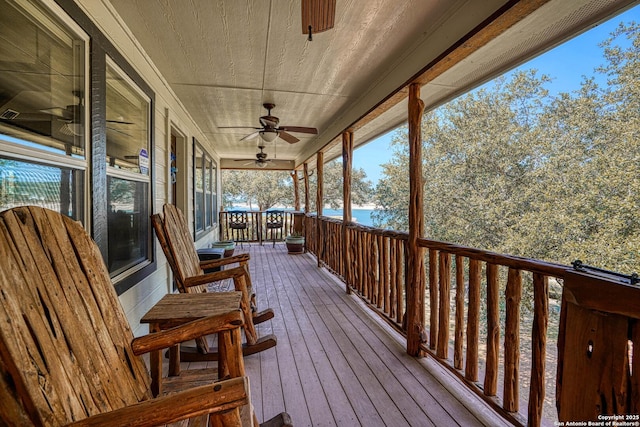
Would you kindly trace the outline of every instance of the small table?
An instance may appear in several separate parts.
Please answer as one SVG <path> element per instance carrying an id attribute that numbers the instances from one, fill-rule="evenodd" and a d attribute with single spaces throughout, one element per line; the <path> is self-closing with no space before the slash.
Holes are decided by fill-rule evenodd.
<path id="1" fill-rule="evenodd" d="M 152 333 L 172 328 L 188 322 L 206 317 L 226 314 L 231 311 L 237 311 L 240 307 L 242 292 L 227 292 L 200 293 L 188 294 L 180 293 L 166 295 L 143 316 L 139 323 L 149 323 L 149 332 Z M 151 351 L 150 355 L 151 387 L 154 396 L 158 396 L 162 389 L 162 366 L 161 351 Z M 170 375 L 179 375 L 179 345 L 171 349 L 171 359 Z"/>

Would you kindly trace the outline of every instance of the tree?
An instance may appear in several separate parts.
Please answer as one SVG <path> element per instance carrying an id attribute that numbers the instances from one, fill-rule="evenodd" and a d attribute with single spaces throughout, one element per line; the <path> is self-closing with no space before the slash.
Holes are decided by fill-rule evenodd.
<path id="1" fill-rule="evenodd" d="M 249 204 L 250 208 L 255 203 L 260 211 L 266 210 L 276 205 L 292 206 L 293 202 L 293 189 L 289 173 L 285 171 L 262 171 L 240 170 L 222 170 L 223 206 L 229 207 L 235 202 L 241 202 Z"/>
<path id="2" fill-rule="evenodd" d="M 257 204 L 259 210 L 266 210 L 276 205 L 292 207 L 294 194 L 293 185 L 289 172 L 279 171 L 222 170 L 223 204 L 228 207 L 237 202 L 246 203 L 250 205 Z M 335 160 L 326 164 L 324 168 L 324 201 L 333 209 L 339 209 L 342 205 L 343 198 L 342 179 L 342 165 L 340 160 Z M 352 200 L 354 204 L 363 204 L 372 202 L 373 191 L 371 182 L 366 179 L 366 174 L 363 169 L 354 169 L 352 173 Z M 316 180 L 318 176 L 314 173 L 310 179 L 311 211 L 315 211 Z"/>
<path id="3" fill-rule="evenodd" d="M 325 164 L 323 169 L 324 177 L 324 185 L 323 198 L 326 206 L 327 205 L 332 209 L 341 209 L 343 205 L 343 167 L 341 159 L 337 159 Z M 373 202 L 373 187 L 371 181 L 366 179 L 366 174 L 364 170 L 360 168 L 352 168 L 351 192 L 352 204 L 359 205 L 369 204 Z M 315 211 L 315 197 L 317 185 L 317 176 L 314 174 L 311 179 L 312 183 L 311 189 L 312 199 L 311 208 Z"/>
<path id="4" fill-rule="evenodd" d="M 598 71 L 606 75 L 609 85 L 602 89 L 594 79 L 584 79 L 579 90 L 549 97 L 544 87 L 549 78 L 530 70 L 497 79 L 493 84 L 467 94 L 425 115 L 422 122 L 423 140 L 425 200 L 425 228 L 427 237 L 510 254 L 567 263 L 579 258 L 588 264 L 629 273 L 637 270 L 640 240 L 640 180 L 637 174 L 640 152 L 640 25 L 621 25 L 603 45 L 606 62 Z M 402 128 L 394 136 L 395 157 L 384 166 L 384 175 L 376 190 L 376 199 L 383 210 L 377 214 L 376 221 L 395 228 L 407 229 L 408 185 L 406 174 L 408 163 L 407 130 Z"/>

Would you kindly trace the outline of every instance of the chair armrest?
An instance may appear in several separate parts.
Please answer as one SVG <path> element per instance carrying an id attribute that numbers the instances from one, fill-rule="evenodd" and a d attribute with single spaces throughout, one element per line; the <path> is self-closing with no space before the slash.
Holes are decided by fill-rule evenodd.
<path id="1" fill-rule="evenodd" d="M 218 267 L 234 263 L 247 263 L 250 259 L 250 254 L 239 254 L 229 257 L 212 260 L 205 260 L 200 262 L 200 268 L 205 269 Z"/>
<path id="2" fill-rule="evenodd" d="M 183 284 L 186 288 L 194 286 L 202 285 L 225 279 L 236 278 L 248 274 L 247 270 L 244 266 L 240 266 L 231 269 L 214 272 L 196 276 L 189 277 L 185 279 Z"/>
<path id="3" fill-rule="evenodd" d="M 74 427 L 97 426 L 113 426 L 122 425 L 142 427 L 160 425 L 206 414 L 232 409 L 249 403 L 248 395 L 249 385 L 247 377 L 239 377 L 199 387 L 157 398 L 140 402 L 136 404 L 105 413 L 92 416 L 68 425 Z"/>
<path id="4" fill-rule="evenodd" d="M 140 355 L 152 351 L 159 350 L 171 347 L 179 343 L 204 336 L 241 327 L 244 322 L 242 313 L 239 309 L 222 315 L 207 317 L 188 322 L 172 328 L 157 332 L 133 339 L 131 345 L 134 355 Z"/>

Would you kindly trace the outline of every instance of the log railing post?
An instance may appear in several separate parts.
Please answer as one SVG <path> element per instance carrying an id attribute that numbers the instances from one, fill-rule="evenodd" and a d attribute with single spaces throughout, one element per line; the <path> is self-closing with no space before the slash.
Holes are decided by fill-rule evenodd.
<path id="1" fill-rule="evenodd" d="M 353 131 L 349 130 L 342 133 L 342 154 L 343 176 L 343 221 L 342 234 L 343 238 L 342 251 L 342 258 L 346 269 L 349 269 L 351 265 L 351 255 L 349 251 L 349 235 L 347 231 L 347 224 L 351 222 L 352 218 L 351 199 L 351 184 L 352 168 L 353 146 Z M 351 293 L 351 288 L 348 278 L 345 282 L 347 295 Z"/>
<path id="2" fill-rule="evenodd" d="M 293 183 L 294 193 L 294 208 L 295 212 L 300 210 L 300 200 L 299 189 L 298 176 L 298 172 L 295 170 L 293 170 L 290 175 L 292 179 Z"/>
<path id="3" fill-rule="evenodd" d="M 309 175 L 308 164 L 304 163 L 303 167 L 304 189 L 304 194 L 305 209 L 304 211 L 307 215 L 310 211 L 310 192 Z"/>
<path id="4" fill-rule="evenodd" d="M 522 289 L 522 282 L 521 271 L 516 269 L 510 268 L 508 274 L 508 278 L 506 292 L 506 315 L 505 326 L 504 355 L 504 380 L 503 405 L 504 409 L 510 412 L 517 412 L 519 408 L 519 372 L 520 350 L 520 338 L 519 334 L 520 308 Z"/>
<path id="5" fill-rule="evenodd" d="M 498 265 L 490 263 L 486 263 L 487 287 L 487 341 L 486 366 L 484 384 L 484 394 L 487 396 L 496 396 L 499 364 L 499 350 L 500 334 L 499 311 L 499 286 Z"/>
<path id="6" fill-rule="evenodd" d="M 324 254 L 324 248 L 323 243 L 324 243 L 322 223 L 320 219 L 323 214 L 323 180 L 324 158 L 324 153 L 320 150 L 317 154 L 316 167 L 317 178 L 316 205 L 317 219 L 316 246 L 316 254 L 318 263 L 318 267 L 321 267 Z"/>
<path id="7" fill-rule="evenodd" d="M 465 379 L 475 383 L 478 379 L 478 354 L 479 332 L 480 319 L 481 277 L 481 262 L 475 259 L 469 259 L 469 297 L 467 317 L 467 342 L 465 372 Z"/>
<path id="8" fill-rule="evenodd" d="M 456 284 L 455 305 L 455 330 L 454 359 L 454 368 L 460 370 L 463 368 L 463 341 L 464 335 L 463 331 L 464 321 L 465 294 L 464 271 L 464 258 L 460 256 L 456 256 L 455 259 Z"/>
<path id="9" fill-rule="evenodd" d="M 408 270 L 407 285 L 407 353 L 413 356 L 422 356 L 421 344 L 425 341 L 424 332 L 425 272 L 423 250 L 418 243 L 418 239 L 423 236 L 424 225 L 423 220 L 423 195 L 422 150 L 421 121 L 424 109 L 424 103 L 420 98 L 420 84 L 412 83 L 409 87 L 408 114 L 409 142 L 410 159 L 409 164 L 410 193 L 409 218 L 409 229 L 407 263 Z"/>
<path id="10" fill-rule="evenodd" d="M 429 279 L 428 283 L 429 289 L 429 306 L 430 310 L 429 329 L 429 348 L 435 351 L 437 347 L 439 325 L 438 324 L 439 318 L 438 314 L 439 306 L 438 270 L 438 251 L 435 249 L 428 249 L 429 259 Z"/>
<path id="11" fill-rule="evenodd" d="M 439 311 L 437 353 L 437 357 L 444 359 L 448 359 L 449 341 L 450 305 L 451 263 L 451 254 L 441 251 L 439 255 L 439 299 Z"/>
<path id="12" fill-rule="evenodd" d="M 546 351 L 546 341 L 548 324 L 549 308 L 549 290 L 548 277 L 534 272 L 533 279 L 534 301 L 534 316 L 532 332 L 532 357 L 531 376 L 528 411 L 528 421 L 530 426 L 538 426 L 541 424 L 545 393 L 545 373 Z"/>

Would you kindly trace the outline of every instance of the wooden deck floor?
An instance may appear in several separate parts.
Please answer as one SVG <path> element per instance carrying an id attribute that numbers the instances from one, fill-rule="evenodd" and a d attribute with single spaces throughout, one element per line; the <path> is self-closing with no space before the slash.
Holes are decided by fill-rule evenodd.
<path id="1" fill-rule="evenodd" d="M 251 253 L 251 272 L 260 310 L 270 306 L 275 312 L 275 318 L 258 326 L 260 335 L 275 333 L 279 344 L 274 348 L 245 358 L 245 366 L 251 382 L 252 399 L 258 418 L 265 421 L 283 410 L 290 414 L 296 426 L 451 426 L 508 425 L 494 414 L 474 395 L 452 380 L 450 374 L 427 358 L 419 360 L 408 356 L 390 327 L 369 314 L 358 299 L 345 293 L 343 285 L 325 269 L 318 268 L 316 259 L 310 255 L 288 255 L 284 244 L 258 246 L 254 243 L 236 251 Z"/>

